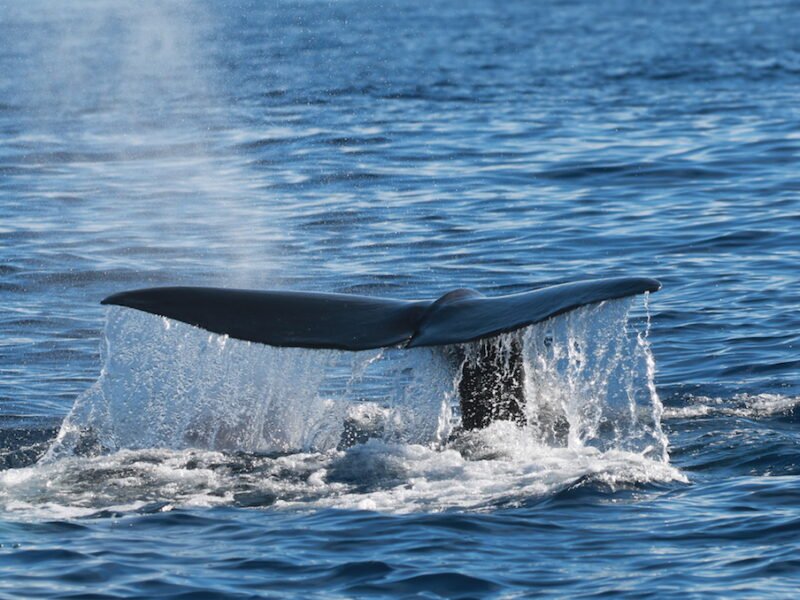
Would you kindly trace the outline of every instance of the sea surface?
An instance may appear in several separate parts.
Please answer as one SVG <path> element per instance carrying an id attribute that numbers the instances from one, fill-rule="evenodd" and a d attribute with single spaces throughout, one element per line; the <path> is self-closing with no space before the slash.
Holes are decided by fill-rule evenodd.
<path id="1" fill-rule="evenodd" d="M 642 2 L 437 0 L 212 1 L 0 0 L 0 598 L 239 598 L 796 597 L 800 581 L 800 2 L 775 0 Z M 274 348 L 232 340 L 144 313 L 99 305 L 110 293 L 145 286 L 190 285 L 339 292 L 409 299 L 433 298 L 460 286 L 496 296 L 584 278 L 651 276 L 664 283 L 660 292 L 582 309 L 524 331 L 528 426 L 498 423 L 481 432 L 460 433 L 453 358 L 435 349 L 346 352 Z"/>

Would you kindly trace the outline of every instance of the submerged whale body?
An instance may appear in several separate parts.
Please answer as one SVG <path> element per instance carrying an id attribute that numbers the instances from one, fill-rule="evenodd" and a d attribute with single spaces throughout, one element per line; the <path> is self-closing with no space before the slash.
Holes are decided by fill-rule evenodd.
<path id="1" fill-rule="evenodd" d="M 435 300 L 409 301 L 343 294 L 281 291 L 259 291 L 201 287 L 160 287 L 121 292 L 105 298 L 101 304 L 122 306 L 169 318 L 237 339 L 275 346 L 357 351 L 387 347 L 409 348 L 450 345 L 464 358 L 463 344 L 474 343 L 477 347 L 470 360 L 462 360 L 458 387 L 463 429 L 478 429 L 498 420 L 524 421 L 524 375 L 521 334 L 512 335 L 510 345 L 502 352 L 488 340 L 500 335 L 513 332 L 587 305 L 659 290 L 662 284 L 651 278 L 627 277 L 581 281 L 550 286 L 523 293 L 489 298 L 473 290 L 457 288 Z"/>

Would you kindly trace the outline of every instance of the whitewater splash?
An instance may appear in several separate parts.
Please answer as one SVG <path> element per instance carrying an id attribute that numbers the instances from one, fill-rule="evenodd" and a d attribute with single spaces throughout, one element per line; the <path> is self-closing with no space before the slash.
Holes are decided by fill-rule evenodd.
<path id="1" fill-rule="evenodd" d="M 197 449 L 251 452 L 325 452 L 343 444 L 343 436 L 378 437 L 387 441 L 444 446 L 459 428 L 458 382 L 462 361 L 480 361 L 479 344 L 465 345 L 460 353 L 447 348 L 391 349 L 353 353 L 340 351 L 272 347 L 234 340 L 180 323 L 135 311 L 115 308 L 109 311 L 103 353 L 104 366 L 96 384 L 77 401 L 48 457 L 148 448 Z M 523 336 L 527 432 L 533 440 L 545 446 L 630 451 L 667 461 L 667 441 L 660 424 L 662 407 L 653 385 L 654 365 L 646 338 L 647 331 L 630 332 L 631 299 L 586 307 L 526 329 Z M 511 368 L 513 333 L 491 340 Z"/>
<path id="2" fill-rule="evenodd" d="M 442 435 L 439 419 L 442 404 L 450 405 L 454 389 L 445 354 L 429 348 L 411 352 L 390 349 L 357 353 L 296 348 L 278 348 L 231 339 L 176 322 L 127 309 L 113 308 L 109 312 L 102 355 L 104 366 L 97 382 L 75 403 L 46 459 L 75 455 L 91 455 L 126 449 L 164 448 L 175 449 L 190 448 L 257 453 L 320 452 L 338 447 L 346 434 L 359 435 L 353 428 L 371 423 L 387 438 L 413 443 L 427 443 Z"/>
<path id="3" fill-rule="evenodd" d="M 79 398 L 48 453 L 36 467 L 0 472 L 0 506 L 36 515 L 59 506 L 60 516 L 80 516 L 104 510 L 163 510 L 178 506 L 325 506 L 394 511 L 460 509 L 477 510 L 518 503 L 588 482 L 614 487 L 686 479 L 668 463 L 667 439 L 661 428 L 662 407 L 653 383 L 654 365 L 647 340 L 649 320 L 629 318 L 635 299 L 592 305 L 526 329 L 523 335 L 527 427 L 500 421 L 481 431 L 461 431 L 457 391 L 461 361 L 480 359 L 476 344 L 453 351 L 434 348 L 361 352 L 276 348 L 225 338 L 184 324 L 125 309 L 109 310 L 101 375 L 93 387 Z M 512 336 L 497 337 L 498 352 L 511 351 Z"/>
<path id="4" fill-rule="evenodd" d="M 524 337 L 527 408 L 528 423 L 535 439 L 549 446 L 565 446 L 569 448 L 594 447 L 603 450 L 621 450 L 641 453 L 646 456 L 668 462 L 668 441 L 661 427 L 663 408 L 655 387 L 655 363 L 647 339 L 649 331 L 649 312 L 643 331 L 631 331 L 629 315 L 634 299 L 608 302 L 574 311 L 527 329 Z"/>

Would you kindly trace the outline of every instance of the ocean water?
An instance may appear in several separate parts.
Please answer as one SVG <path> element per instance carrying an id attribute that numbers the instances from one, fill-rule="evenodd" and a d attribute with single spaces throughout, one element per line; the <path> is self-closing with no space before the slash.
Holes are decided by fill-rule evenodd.
<path id="1" fill-rule="evenodd" d="M 800 576 L 800 40 L 800 3 L 789 1 L 435 1 L 139 2 L 34 0 L 0 3 L 0 598 L 517 597 L 796 597 Z M 528 426 L 498 423 L 483 431 L 459 435 L 454 360 L 437 350 L 345 352 L 271 348 L 220 337 L 165 319 L 98 304 L 109 293 L 152 285 L 195 285 L 344 292 L 412 299 L 433 298 L 460 286 L 498 296 L 579 278 L 646 275 L 663 282 L 660 293 L 582 309 L 524 331 Z"/>

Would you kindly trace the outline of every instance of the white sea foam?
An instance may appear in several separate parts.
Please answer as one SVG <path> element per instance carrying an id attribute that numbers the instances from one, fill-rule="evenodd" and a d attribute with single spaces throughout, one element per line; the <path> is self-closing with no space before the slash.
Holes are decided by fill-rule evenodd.
<path id="1" fill-rule="evenodd" d="M 325 477 L 329 483 L 359 481 L 357 490 L 333 488 L 315 500 L 315 505 L 370 510 L 402 512 L 423 510 L 432 511 L 451 509 L 482 510 L 522 504 L 529 500 L 548 496 L 582 483 L 603 484 L 613 489 L 653 481 L 687 481 L 682 474 L 667 463 L 647 458 L 643 454 L 617 450 L 601 451 L 594 448 L 548 447 L 535 442 L 527 432 L 508 422 L 498 422 L 484 430 L 471 433 L 442 451 L 419 445 L 393 445 L 375 440 L 353 449 L 327 467 Z M 304 502 L 287 500 L 285 504 L 297 506 Z"/>
<path id="2" fill-rule="evenodd" d="M 667 463 L 647 458 L 640 453 L 611 450 L 557 448 L 540 445 L 516 425 L 501 422 L 464 437 L 443 450 L 426 445 L 400 443 L 374 439 L 351 448 L 318 453 L 294 453 L 281 456 L 234 455 L 204 450 L 128 450 L 92 457 L 75 457 L 27 468 L 0 472 L 0 507 L 21 518 L 77 518 L 104 512 L 162 511 L 182 508 L 233 505 L 311 509 L 325 507 L 393 512 L 457 510 L 479 511 L 524 504 L 579 485 L 601 485 L 612 490 L 650 482 L 686 482 L 685 476 Z"/>

